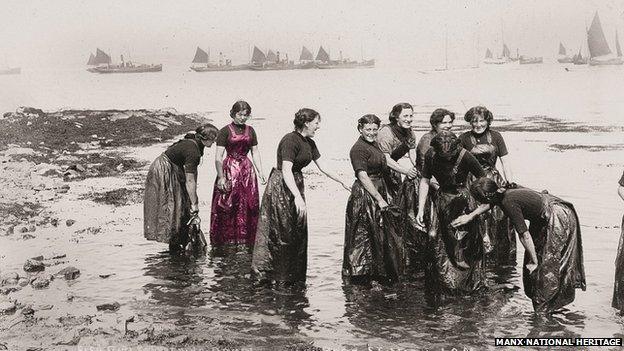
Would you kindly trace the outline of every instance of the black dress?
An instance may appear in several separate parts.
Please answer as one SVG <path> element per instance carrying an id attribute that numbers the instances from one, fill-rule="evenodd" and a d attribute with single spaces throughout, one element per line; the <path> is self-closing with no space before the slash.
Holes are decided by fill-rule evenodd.
<path id="1" fill-rule="evenodd" d="M 403 265 L 405 260 L 402 240 L 400 211 L 395 208 L 389 208 L 385 211 L 380 211 L 378 203 L 357 178 L 358 172 L 365 171 L 378 192 L 387 202 L 388 196 L 388 190 L 383 176 L 388 170 L 385 156 L 378 146 L 376 142 L 370 143 L 360 137 L 351 149 L 350 158 L 356 177 L 347 205 L 346 214 L 344 252 L 342 273 L 344 277 L 363 279 L 375 279 L 385 281 L 397 280 L 403 274 Z"/>
<path id="2" fill-rule="evenodd" d="M 498 264 L 505 265 L 515 265 L 516 261 L 516 237 L 508 217 L 503 213 L 502 209 L 496 207 L 489 211 L 478 218 L 479 231 L 487 234 L 491 238 L 493 249 L 488 255 L 490 259 Z M 503 178 L 496 168 L 497 159 L 508 154 L 505 142 L 501 134 L 488 128 L 485 132 L 479 135 L 471 131 L 466 132 L 459 136 L 463 147 L 472 153 L 479 162 L 485 172 L 486 177 L 495 181 L 499 187 L 503 185 Z M 468 187 L 477 178 L 469 176 L 467 184 Z"/>
<path id="3" fill-rule="evenodd" d="M 469 173 L 479 178 L 485 173 L 474 156 L 461 147 L 458 156 L 450 161 L 439 157 L 432 148 L 427 153 L 422 174 L 425 179 L 434 176 L 440 185 L 439 191 L 430 195 L 433 200 L 433 206 L 437 216 L 431 223 L 429 230 L 436 232 L 436 236 L 431 244 L 430 253 L 433 261 L 426 268 L 426 275 L 427 285 L 432 288 L 434 293 L 441 293 L 450 295 L 471 293 L 486 287 L 483 259 L 484 252 L 482 238 L 475 223 L 471 223 L 458 228 L 453 228 L 450 224 L 454 219 L 475 209 L 477 205 L 465 185 Z M 459 261 L 465 262 L 469 267 L 465 268 L 458 265 Z M 464 261 L 458 256 L 462 250 Z"/>
<path id="4" fill-rule="evenodd" d="M 612 307 L 619 309 L 621 313 L 624 312 L 624 215 L 622 218 L 621 232 L 621 236 L 619 242 L 617 255 L 615 263 L 615 274 L 614 289 L 612 303 Z M 624 188 L 624 171 L 621 178 L 619 181 L 619 185 Z"/>
<path id="5" fill-rule="evenodd" d="M 281 167 L 284 160 L 293 162 L 292 170 L 297 187 L 304 200 L 304 180 L 301 170 L 314 160 L 319 158 L 320 154 L 313 140 L 296 132 L 291 132 L 283 137 L 278 146 L 277 153 L 277 167 L 272 169 L 263 195 L 252 261 L 252 269 L 257 279 L 264 279 L 277 282 L 305 282 L 307 266 L 307 246 L 308 238 L 307 217 L 302 221 L 298 220 L 294 197 L 290 190 L 285 184 Z"/>
<path id="6" fill-rule="evenodd" d="M 515 229 L 519 233 L 524 233 L 528 230 L 534 244 L 538 260 L 538 268 L 530 274 L 526 268 L 523 269 L 523 279 L 525 294 L 532 300 L 535 311 L 544 312 L 550 312 L 558 309 L 572 302 L 575 297 L 575 289 L 579 288 L 585 291 L 586 285 L 583 261 L 582 244 L 580 226 L 576 212 L 572 204 L 550 194 L 537 192 L 526 188 L 510 189 L 505 192 L 500 205 L 505 213 L 511 220 Z M 530 259 L 529 254 L 525 252 L 523 268 Z M 526 227 L 525 220 L 530 222 L 529 228 Z"/>

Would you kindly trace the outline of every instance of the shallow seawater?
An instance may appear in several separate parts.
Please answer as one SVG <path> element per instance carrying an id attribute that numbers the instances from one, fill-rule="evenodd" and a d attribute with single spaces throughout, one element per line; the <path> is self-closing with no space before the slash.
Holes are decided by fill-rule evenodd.
<path id="1" fill-rule="evenodd" d="M 250 255 L 244 248 L 212 253 L 202 257 L 171 256 L 164 245 L 143 240 L 141 204 L 116 208 L 75 198 L 54 206 L 61 218 L 75 218 L 78 224 L 103 227 L 99 235 L 77 234 L 76 229 L 62 226 L 39 231 L 36 238 L 26 241 L 0 236 L 1 272 L 19 271 L 26 258 L 50 252 L 66 253 L 65 264 L 48 268 L 50 273 L 72 264 L 83 272 L 76 281 L 55 280 L 46 291 L 26 289 L 10 294 L 21 301 L 55 306 L 38 314 L 55 320 L 66 315 L 97 315 L 107 326 L 119 326 L 119 322 L 95 311 L 95 305 L 116 300 L 123 305 L 118 314 L 140 316 L 132 329 L 152 324 L 196 335 L 217 335 L 238 341 L 238 345 L 255 345 L 266 349 L 279 348 L 297 339 L 324 348 L 414 348 L 431 349 L 494 348 L 494 337 L 607 337 L 624 335 L 624 320 L 610 307 L 614 273 L 614 265 L 624 205 L 615 192 L 624 166 L 621 147 L 624 136 L 621 114 L 623 101 L 607 88 L 624 71 L 564 72 L 545 66 L 546 75 L 537 68 L 507 71 L 482 69 L 477 72 L 414 74 L 406 78 L 401 72 L 358 71 L 350 76 L 348 72 L 286 72 L 282 76 L 242 73 L 227 77 L 242 77 L 248 84 L 239 87 L 219 74 L 212 76 L 222 86 L 220 90 L 204 76 L 184 74 L 185 83 L 173 80 L 169 89 L 161 78 L 148 77 L 155 90 L 138 96 L 138 103 L 128 97 L 141 88 L 137 82 L 125 85 L 119 93 L 113 88 L 131 78 L 82 77 L 63 94 L 49 95 L 32 90 L 33 104 L 25 96 L 11 97 L 8 107 L 18 103 L 50 108 L 83 104 L 87 107 L 148 107 L 181 106 L 181 110 L 215 110 L 215 124 L 222 125 L 228 121 L 227 108 L 236 98 L 250 96 L 256 119 L 250 122 L 257 130 L 266 175 L 275 161 L 275 150 L 281 136 L 290 130 L 292 115 L 298 105 L 318 106 L 324 117 L 316 139 L 327 166 L 350 182 L 354 179 L 347 153 L 357 137 L 354 121 L 364 112 L 374 112 L 384 118 L 391 105 L 400 100 L 415 101 L 422 132 L 426 131 L 428 115 L 437 107 L 450 107 L 462 113 L 464 101 L 468 105 L 483 103 L 495 111 L 495 128 L 500 125 L 510 153 L 509 161 L 517 183 L 539 190 L 545 189 L 573 203 L 580 216 L 588 291 L 577 291 L 576 300 L 561 312 L 548 317 L 534 314 L 530 300 L 523 294 L 520 264 L 523 252 L 519 245 L 517 266 L 492 268 L 488 272 L 489 284 L 511 284 L 519 288 L 512 290 L 495 289 L 475 296 L 453 297 L 434 304 L 426 294 L 422 273 L 404 284 L 376 289 L 345 285 L 341 277 L 345 213 L 348 193 L 310 165 L 305 175 L 309 220 L 308 276 L 305 288 L 271 290 L 254 285 L 250 278 Z M 213 149 L 208 150 L 199 171 L 199 192 L 202 220 L 207 231 L 214 176 Z M 119 179 L 99 179 L 71 185 L 79 189 L 110 189 L 124 185 Z M 152 160 L 167 146 L 163 144 L 134 152 L 141 159 Z M 100 96 L 93 91 L 80 92 L 76 84 L 101 85 L 111 94 Z M 37 345 L 37 338 L 56 327 L 30 331 L 24 345 Z M 583 95 L 572 87 L 589 79 L 595 93 Z M 25 338 L 9 331 L 1 332 L 9 342 Z M 314 90 L 298 90 L 295 80 L 306 81 Z M 458 114 L 456 132 L 468 128 Z M 427 88 L 434 82 L 442 82 L 439 92 Z M 473 89 L 480 77 L 481 89 Z M 27 82 L 13 83 L 23 89 Z M 173 72 L 162 72 L 170 80 Z M 43 85 L 53 78 L 44 76 Z M 99 274 L 114 274 L 102 279 Z"/>

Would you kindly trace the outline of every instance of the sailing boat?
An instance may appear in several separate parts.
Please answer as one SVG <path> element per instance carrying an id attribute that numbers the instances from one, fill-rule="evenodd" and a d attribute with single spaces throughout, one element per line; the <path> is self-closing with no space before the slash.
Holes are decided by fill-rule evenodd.
<path id="1" fill-rule="evenodd" d="M 0 75 L 14 75 L 21 74 L 21 67 L 9 67 L 8 64 L 4 64 L 6 68 L 0 69 Z M 5 61 L 6 63 L 6 59 L 5 57 Z"/>
<path id="2" fill-rule="evenodd" d="M 266 55 L 258 48 L 254 46 L 253 54 L 252 56 L 251 63 L 248 68 L 255 71 L 280 70 L 288 70 L 295 69 L 295 65 L 288 60 L 288 55 L 286 54 L 284 59 L 280 59 L 280 52 L 278 51 L 276 53 L 269 49 Z"/>
<path id="3" fill-rule="evenodd" d="M 572 63 L 574 59 L 568 56 L 567 55 L 566 50 L 562 43 L 560 41 L 559 46 L 559 51 L 557 61 L 560 63 Z"/>
<path id="4" fill-rule="evenodd" d="M 624 62 L 621 56 L 613 57 L 612 53 L 607 42 L 599 19 L 598 12 L 596 12 L 591 25 L 587 33 L 587 37 L 590 56 L 589 64 L 593 66 L 612 65 L 622 65 Z M 616 48 L 619 48 L 618 38 L 616 32 Z"/>
<path id="5" fill-rule="evenodd" d="M 375 63 L 375 59 L 365 60 L 359 62 L 348 59 L 342 59 L 342 50 L 340 53 L 340 60 L 331 60 L 329 55 L 321 45 L 318 52 L 315 60 L 315 64 L 316 68 L 323 69 L 335 69 L 358 68 L 370 68 L 374 67 Z"/>
<path id="6" fill-rule="evenodd" d="M 210 54 L 199 47 L 197 47 L 196 52 L 191 65 L 190 69 L 196 72 L 228 71 L 232 71 L 245 70 L 249 68 L 249 65 L 245 64 L 241 65 L 232 65 L 230 60 L 226 59 L 224 65 L 221 59 L 219 64 L 210 64 L 209 61 Z"/>
<path id="7" fill-rule="evenodd" d="M 114 73 L 133 73 L 156 72 L 162 71 L 162 64 L 138 64 L 131 61 L 124 61 L 123 55 L 120 56 L 121 60 L 121 64 L 111 64 L 111 60 L 110 56 L 98 48 L 95 55 L 93 63 L 96 67 L 86 69 L 90 72 L 95 73 L 107 74 Z"/>
<path id="8" fill-rule="evenodd" d="M 574 65 L 581 65 L 588 64 L 588 57 L 583 57 L 582 54 L 582 49 L 583 45 L 582 43 L 579 47 L 579 49 L 578 53 L 573 56 L 572 61 Z"/>
<path id="9" fill-rule="evenodd" d="M 88 60 L 87 65 L 92 67 L 87 69 L 87 71 L 95 73 L 96 71 L 95 67 L 99 66 L 110 65 L 111 61 L 111 60 L 110 56 L 103 51 L 98 48 L 96 48 L 96 54 L 91 53 Z"/>
<path id="10" fill-rule="evenodd" d="M 303 45 L 299 59 L 299 64 L 295 65 L 295 67 L 293 68 L 300 69 L 308 69 L 315 68 L 314 59 L 313 54 L 304 46 Z"/>
<path id="11" fill-rule="evenodd" d="M 493 58 L 493 57 L 492 53 L 489 48 L 487 48 L 484 60 L 482 61 L 486 64 L 505 64 L 506 62 L 504 59 L 500 58 Z"/>

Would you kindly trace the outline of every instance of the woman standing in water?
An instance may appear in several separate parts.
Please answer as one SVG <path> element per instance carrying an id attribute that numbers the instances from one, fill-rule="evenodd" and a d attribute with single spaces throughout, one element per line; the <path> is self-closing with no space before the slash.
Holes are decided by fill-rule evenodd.
<path id="1" fill-rule="evenodd" d="M 307 259 L 307 245 L 308 233 L 302 169 L 314 160 L 320 171 L 350 191 L 349 187 L 325 167 L 315 143 L 312 139 L 319 128 L 321 117 L 317 111 L 304 107 L 295 114 L 294 123 L 295 131 L 285 135 L 279 143 L 277 151 L 277 166 L 271 172 L 262 200 L 260 216 L 252 260 L 252 270 L 258 280 L 280 283 L 304 283 L 306 279 Z"/>
<path id="2" fill-rule="evenodd" d="M 532 299 L 534 310 L 538 312 L 552 312 L 574 301 L 576 288 L 585 290 L 586 286 L 583 259 L 580 226 L 577 214 L 572 204 L 548 193 L 540 193 L 531 189 L 514 186 L 500 187 L 494 180 L 484 177 L 475 181 L 471 186 L 471 193 L 482 205 L 469 214 L 458 217 L 453 223 L 454 226 L 464 226 L 480 214 L 498 205 L 510 219 L 525 249 L 523 279 L 525 294 Z M 526 227 L 525 220 L 530 222 L 529 228 Z"/>
<path id="3" fill-rule="evenodd" d="M 624 313 L 624 215 L 622 219 L 621 231 L 622 231 L 618 247 L 617 257 L 615 263 L 615 277 L 614 290 L 612 302 L 612 307 L 619 309 L 620 313 Z M 620 197 L 624 200 L 624 171 L 619 181 L 618 193 Z"/>
<path id="4" fill-rule="evenodd" d="M 476 205 L 465 184 L 469 173 L 478 178 L 485 174 L 475 157 L 461 147 L 458 139 L 451 131 L 440 131 L 431 140 L 431 148 L 426 155 L 419 190 L 419 203 L 417 219 L 419 225 L 424 226 L 425 203 L 428 198 L 431 178 L 435 177 L 440 186 L 431 199 L 436 216 L 431 217 L 436 219 L 430 223 L 428 231 L 432 241 L 431 252 L 433 263 L 427 267 L 426 275 L 429 287 L 433 288 L 434 293 L 456 294 L 471 293 L 485 287 L 485 275 L 483 261 L 483 240 L 475 225 L 467 225 L 459 229 L 451 227 L 451 222 L 460 215 L 471 211 Z"/>
<path id="5" fill-rule="evenodd" d="M 188 241 L 188 223 L 193 218 L 199 221 L 198 211 L 197 180 L 197 168 L 204 153 L 204 148 L 212 145 L 217 136 L 218 129 L 213 124 L 206 124 L 197 128 L 195 133 L 189 133 L 181 140 L 172 145 L 152 163 L 148 172 L 145 185 L 144 206 L 144 235 L 146 239 L 160 242 L 168 243 L 171 251 L 183 249 Z"/>
<path id="6" fill-rule="evenodd" d="M 425 160 L 425 155 L 431 147 L 430 143 L 434 136 L 443 131 L 451 131 L 455 118 L 455 114 L 447 109 L 439 108 L 432 112 L 430 119 L 431 130 L 423 135 L 420 139 L 416 148 L 416 167 L 419 175 L 413 180 L 414 186 L 414 201 L 408 205 L 408 210 L 405 223 L 406 227 L 405 233 L 407 254 L 409 258 L 409 267 L 413 269 L 422 269 L 426 264 L 429 259 L 427 245 L 428 241 L 426 231 L 423 231 L 423 227 L 419 225 L 416 219 L 418 211 L 418 191 Z M 424 218 L 425 226 L 429 225 L 431 221 L 431 196 L 425 201 Z M 430 195 L 439 187 L 436 180 L 430 181 Z"/>
<path id="7" fill-rule="evenodd" d="M 361 135 L 350 150 L 350 158 L 356 177 L 347 205 L 346 215 L 345 240 L 342 275 L 352 282 L 361 283 L 367 283 L 372 280 L 387 282 L 398 279 L 401 273 L 402 246 L 396 239 L 396 233 L 392 229 L 397 226 L 386 221 L 382 227 L 380 220 L 388 206 L 388 191 L 383 175 L 388 172 L 386 157 L 377 144 L 376 139 L 381 122 L 377 116 L 369 114 L 359 118 L 357 128 Z"/>
<path id="8" fill-rule="evenodd" d="M 251 115 L 251 107 L 246 101 L 236 101 L 229 112 L 233 121 L 219 131 L 216 141 L 217 145 L 215 163 L 217 174 L 213 195 L 211 216 L 210 239 L 212 247 L 228 244 L 240 244 L 250 246 L 254 245 L 258 219 L 259 200 L 258 185 L 254 165 L 263 185 L 266 182 L 262 168 L 257 138 L 254 128 L 245 124 Z M 247 156 L 250 150 L 253 163 Z M 228 156 L 223 157 L 226 151 Z"/>
<path id="9" fill-rule="evenodd" d="M 466 112 L 464 119 L 471 124 L 472 129 L 459 136 L 464 148 L 472 153 L 484 169 L 487 177 L 496 182 L 499 187 L 512 182 L 511 174 L 508 163 L 506 160 L 508 152 L 504 139 L 500 133 L 490 128 L 494 115 L 486 108 L 482 106 L 475 106 Z M 489 254 L 497 263 L 505 265 L 516 265 L 516 240 L 509 220 L 500 207 L 496 207 L 479 218 L 480 232 L 485 233 L 484 238 L 489 238 L 492 242 L 486 241 L 486 245 L 492 244 L 492 248 L 485 248 L 493 251 Z M 498 159 L 503 171 L 502 176 L 495 167 Z M 471 176 L 468 180 L 469 184 L 474 180 Z"/>

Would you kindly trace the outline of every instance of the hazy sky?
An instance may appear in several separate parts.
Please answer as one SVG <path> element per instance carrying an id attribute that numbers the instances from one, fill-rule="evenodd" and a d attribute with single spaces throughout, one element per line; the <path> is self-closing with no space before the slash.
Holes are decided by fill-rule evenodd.
<path id="1" fill-rule="evenodd" d="M 316 54 L 319 45 L 324 45 L 335 59 L 341 49 L 345 55 L 359 60 L 362 51 L 365 57 L 375 57 L 380 65 L 404 64 L 427 65 L 444 65 L 444 38 L 448 38 L 449 61 L 452 66 L 469 65 L 482 58 L 486 48 L 490 47 L 496 55 L 500 53 L 502 35 L 513 53 L 518 47 L 521 54 L 554 57 L 560 40 L 573 52 L 585 41 L 585 26 L 591 22 L 594 12 L 599 11 L 606 36 L 613 50 L 615 29 L 619 29 L 624 39 L 624 0 L 559 0 L 555 1 L 539 0 L 506 1 L 496 0 L 456 1 L 409 1 L 405 0 L 383 1 L 279 1 L 275 0 L 169 1 L 124 0 L 88 1 L 67 0 L 53 1 L 4 1 L 0 18 L 0 51 L 0 64 L 44 67 L 49 64 L 83 68 L 89 55 L 97 47 L 104 49 L 117 61 L 122 53 L 142 62 L 186 65 L 190 62 L 198 45 L 211 52 L 213 59 L 218 51 L 223 51 L 236 63 L 248 60 L 249 47 L 256 45 L 263 49 L 271 48 L 289 53 L 290 59 L 297 58 L 303 44 Z"/>

